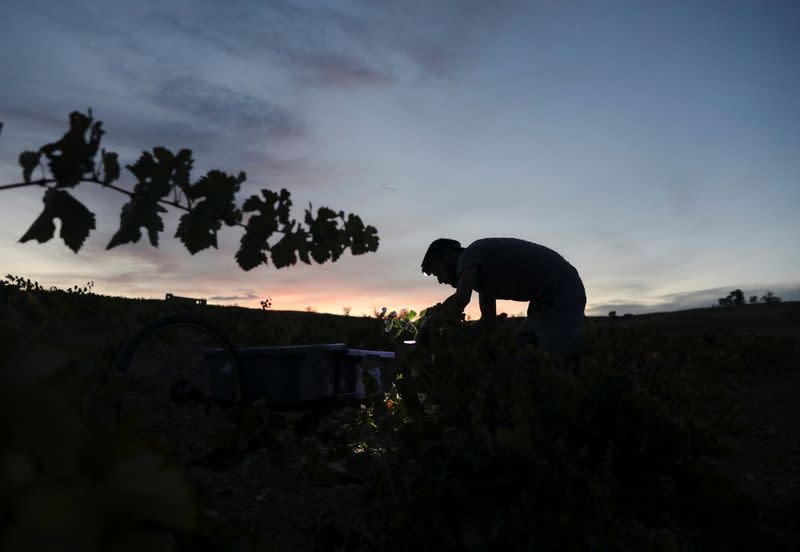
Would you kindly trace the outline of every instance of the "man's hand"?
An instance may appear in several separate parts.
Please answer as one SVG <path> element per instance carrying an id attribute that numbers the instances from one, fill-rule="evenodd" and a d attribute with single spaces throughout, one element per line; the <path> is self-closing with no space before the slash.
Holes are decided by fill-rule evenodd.
<path id="1" fill-rule="evenodd" d="M 424 345 L 428 344 L 430 342 L 431 326 L 428 317 L 426 316 L 421 323 L 418 329 L 417 335 L 415 340 L 417 344 Z"/>
<path id="2" fill-rule="evenodd" d="M 426 311 L 424 318 L 419 326 L 416 340 L 418 344 L 425 344 L 429 342 L 431 335 L 445 324 L 449 322 L 454 323 L 458 321 L 454 318 L 448 315 L 448 311 L 442 308 L 442 304 L 440 303 L 430 307 Z"/>

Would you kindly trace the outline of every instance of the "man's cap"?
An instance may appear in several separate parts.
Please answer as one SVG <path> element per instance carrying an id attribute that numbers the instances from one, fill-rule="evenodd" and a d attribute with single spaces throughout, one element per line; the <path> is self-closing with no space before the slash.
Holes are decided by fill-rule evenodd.
<path id="1" fill-rule="evenodd" d="M 440 238 L 431 243 L 425 255 L 421 264 L 422 272 L 428 276 L 431 272 L 432 264 L 443 255 L 452 251 L 461 249 L 461 244 L 456 240 L 444 238 Z"/>

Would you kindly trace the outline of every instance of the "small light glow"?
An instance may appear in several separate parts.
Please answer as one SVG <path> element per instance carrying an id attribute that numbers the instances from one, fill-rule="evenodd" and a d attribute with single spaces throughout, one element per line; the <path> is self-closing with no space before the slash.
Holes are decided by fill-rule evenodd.
<path id="1" fill-rule="evenodd" d="M 410 344 L 408 345 L 416 344 L 416 341 L 414 340 L 407 340 L 402 342 L 405 344 Z"/>

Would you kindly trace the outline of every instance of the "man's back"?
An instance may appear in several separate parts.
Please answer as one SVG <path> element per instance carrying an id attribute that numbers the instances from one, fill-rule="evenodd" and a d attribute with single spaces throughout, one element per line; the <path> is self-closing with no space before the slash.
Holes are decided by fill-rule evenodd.
<path id="1" fill-rule="evenodd" d="M 556 252 L 544 246 L 516 238 L 486 238 L 477 240 L 468 246 L 460 255 L 457 270 L 458 276 L 468 266 L 478 266 L 478 285 L 476 291 L 493 298 L 522 301 L 532 301 L 542 306 L 551 304 L 556 296 L 561 292 L 576 292 L 585 296 L 583 285 L 576 269 Z"/>

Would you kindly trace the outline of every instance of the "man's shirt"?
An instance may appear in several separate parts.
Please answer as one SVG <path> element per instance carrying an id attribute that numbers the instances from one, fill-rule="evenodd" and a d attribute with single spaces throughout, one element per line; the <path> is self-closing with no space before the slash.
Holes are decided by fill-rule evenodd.
<path id="1" fill-rule="evenodd" d="M 460 278 L 462 271 L 471 266 L 477 267 L 478 273 L 476 291 L 493 299 L 501 299 L 521 301 L 533 301 L 537 307 L 548 307 L 560 293 L 579 293 L 585 297 L 584 287 L 576 269 L 559 254 L 544 246 L 516 238 L 486 238 L 477 240 L 468 246 L 460 255 L 457 267 L 457 274 Z"/>

